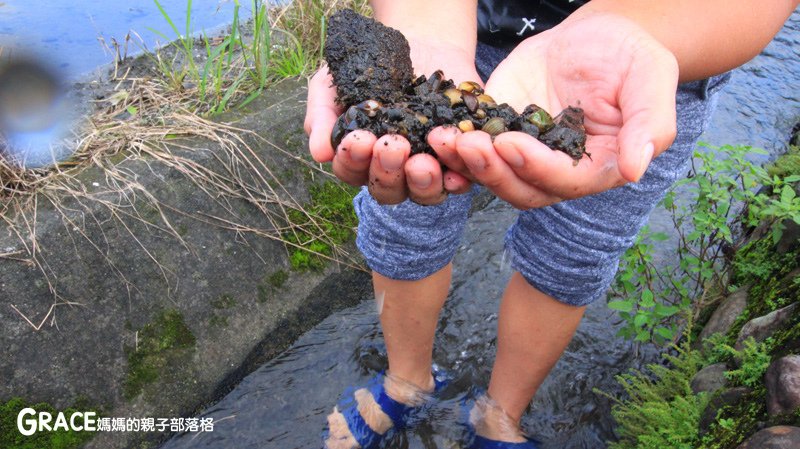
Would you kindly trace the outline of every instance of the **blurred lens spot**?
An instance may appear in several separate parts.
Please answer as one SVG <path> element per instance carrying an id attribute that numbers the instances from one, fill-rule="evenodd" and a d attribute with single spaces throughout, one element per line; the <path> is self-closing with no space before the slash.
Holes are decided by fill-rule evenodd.
<path id="1" fill-rule="evenodd" d="M 8 161 L 26 168 L 38 167 L 54 163 L 72 153 L 65 149 L 64 138 L 69 132 L 68 119 L 70 112 L 67 107 L 65 93 L 56 75 L 42 64 L 31 60 L 12 60 L 0 62 L 0 143 L 0 150 Z"/>
<path id="2" fill-rule="evenodd" d="M 59 87 L 54 77 L 42 67 L 34 63 L 26 61 L 16 61 L 0 69 L 0 126 L 8 132 L 25 132 L 40 131 L 51 127 L 57 118 L 57 106 L 58 100 L 61 95 Z"/>

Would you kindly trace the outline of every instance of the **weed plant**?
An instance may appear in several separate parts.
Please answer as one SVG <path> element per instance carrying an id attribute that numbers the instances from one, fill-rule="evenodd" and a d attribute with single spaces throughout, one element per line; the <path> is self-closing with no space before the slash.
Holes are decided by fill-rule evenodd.
<path id="1" fill-rule="evenodd" d="M 619 335 L 640 342 L 654 342 L 660 344 L 677 339 L 679 327 L 677 317 L 689 314 L 696 318 L 699 312 L 719 299 L 730 288 L 727 284 L 732 270 L 729 258 L 741 245 L 734 234 L 735 223 L 752 228 L 764 222 L 775 242 L 781 237 L 785 219 L 800 223 L 800 200 L 795 193 L 794 185 L 800 181 L 800 175 L 792 174 L 782 177 L 776 174 L 770 176 L 766 170 L 748 160 L 748 154 L 763 154 L 763 151 L 744 146 L 726 146 L 716 147 L 705 145 L 705 150 L 697 150 L 688 177 L 677 182 L 660 204 L 670 213 L 678 239 L 678 263 L 673 266 L 656 265 L 653 258 L 655 243 L 669 239 L 668 235 L 651 231 L 647 226 L 643 229 L 634 245 L 623 255 L 613 289 L 613 299 L 608 306 L 617 311 L 624 323 Z M 688 193 L 688 199 L 684 201 L 678 199 L 677 191 Z"/>

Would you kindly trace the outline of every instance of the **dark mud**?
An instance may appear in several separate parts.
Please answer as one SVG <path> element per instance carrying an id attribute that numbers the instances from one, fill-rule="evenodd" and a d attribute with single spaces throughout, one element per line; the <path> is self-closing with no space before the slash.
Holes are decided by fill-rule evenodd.
<path id="1" fill-rule="evenodd" d="M 427 133 L 435 127 L 453 125 L 464 131 L 482 130 L 493 136 L 508 131 L 520 131 L 537 138 L 551 148 L 565 152 L 577 162 L 585 153 L 586 136 L 583 121 L 583 112 L 580 108 L 568 107 L 554 119 L 546 110 L 531 104 L 520 115 L 507 104 L 498 104 L 475 82 L 463 82 L 457 86 L 440 71 L 413 79 L 409 46 L 404 36 L 399 32 L 349 10 L 342 10 L 331 17 L 326 41 L 325 56 L 338 93 L 337 102 L 346 109 L 336 122 L 331 138 L 332 147 L 336 148 L 346 134 L 357 129 L 369 130 L 377 136 L 388 134 L 398 134 L 408 139 L 411 145 L 411 154 L 424 153 L 436 155 L 426 142 Z"/>

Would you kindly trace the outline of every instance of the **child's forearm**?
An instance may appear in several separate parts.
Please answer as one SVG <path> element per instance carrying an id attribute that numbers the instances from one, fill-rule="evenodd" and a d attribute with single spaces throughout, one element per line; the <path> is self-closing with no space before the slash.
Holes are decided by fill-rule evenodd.
<path id="1" fill-rule="evenodd" d="M 772 39 L 795 8 L 800 4 L 800 0 L 771 0 L 767 2 L 756 2 L 747 0 L 592 0 L 573 14 L 570 19 L 578 18 L 587 14 L 607 12 L 615 13 L 632 20 L 640 25 L 674 54 L 679 64 L 681 82 L 695 80 L 721 73 L 741 65 L 757 55 Z"/>
<path id="2" fill-rule="evenodd" d="M 477 0 L 372 0 L 370 3 L 378 21 L 399 30 L 408 36 L 445 42 L 461 49 L 474 58 L 477 41 Z"/>

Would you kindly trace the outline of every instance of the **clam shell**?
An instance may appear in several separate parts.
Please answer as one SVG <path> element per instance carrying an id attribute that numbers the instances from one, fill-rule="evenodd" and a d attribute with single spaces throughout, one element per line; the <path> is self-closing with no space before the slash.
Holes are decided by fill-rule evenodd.
<path id="1" fill-rule="evenodd" d="M 491 136 L 495 136 L 508 130 L 506 124 L 505 120 L 499 117 L 495 117 L 488 120 L 483 126 L 481 130 L 491 135 Z"/>

